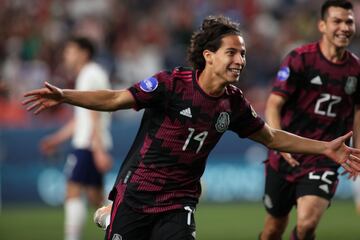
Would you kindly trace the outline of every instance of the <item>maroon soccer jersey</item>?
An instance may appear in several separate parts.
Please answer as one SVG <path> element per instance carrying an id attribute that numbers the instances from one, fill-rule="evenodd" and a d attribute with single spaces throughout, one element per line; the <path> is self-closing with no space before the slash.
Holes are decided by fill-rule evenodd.
<path id="1" fill-rule="evenodd" d="M 349 52 L 346 52 L 344 61 L 336 65 L 325 59 L 320 50 L 319 43 L 312 43 L 296 49 L 289 54 L 283 62 L 274 83 L 273 93 L 284 96 L 287 100 L 282 109 L 281 114 L 281 123 L 282 129 L 296 134 L 302 136 L 319 140 L 324 140 L 329 141 L 344 134 L 352 129 L 354 110 L 354 106 L 360 103 L 360 93 L 358 81 L 360 77 L 360 63 L 358 58 Z M 271 166 L 285 175 L 288 180 L 292 180 L 309 172 L 314 170 L 327 169 L 337 169 L 337 164 L 321 155 L 312 155 L 292 154 L 301 163 L 300 167 L 292 168 L 283 160 L 280 161 L 280 155 L 273 151 L 269 151 L 269 158 Z"/>
<path id="2" fill-rule="evenodd" d="M 113 201 L 117 190 L 122 189 L 125 182 L 124 201 L 138 211 L 151 213 L 162 212 L 182 208 L 186 205 L 195 206 L 201 193 L 200 178 L 204 171 L 207 157 L 225 131 L 230 130 L 235 132 L 241 137 L 246 137 L 262 128 L 264 124 L 263 120 L 258 117 L 239 89 L 231 85 L 226 87 L 224 94 L 219 97 L 213 97 L 206 94 L 197 83 L 197 72 L 184 68 L 176 68 L 171 72 L 163 71 L 150 78 L 143 80 L 128 89 L 136 100 L 136 110 L 145 109 L 142 121 L 135 140 L 121 168 L 113 190 L 110 197 Z"/>

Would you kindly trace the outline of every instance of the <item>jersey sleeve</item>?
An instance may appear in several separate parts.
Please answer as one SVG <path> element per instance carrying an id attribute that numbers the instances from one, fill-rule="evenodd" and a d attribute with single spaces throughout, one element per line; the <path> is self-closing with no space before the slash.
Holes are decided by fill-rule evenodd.
<path id="1" fill-rule="evenodd" d="M 129 88 L 128 89 L 133 96 L 136 102 L 135 110 L 139 110 L 145 108 L 163 108 L 166 106 L 168 97 L 172 91 L 173 79 L 172 75 L 169 72 L 163 71 L 158 73 L 153 76 L 140 81 Z"/>
<path id="2" fill-rule="evenodd" d="M 274 80 L 273 86 L 272 93 L 282 96 L 287 97 L 293 94 L 297 89 L 297 87 L 301 85 L 302 74 L 303 70 L 303 66 L 301 54 L 297 53 L 295 50 L 288 54 L 285 58 L 281 64 L 276 76 Z"/>
<path id="3" fill-rule="evenodd" d="M 238 96 L 233 104 L 233 115 L 230 126 L 229 125 L 230 129 L 239 135 L 239 137 L 243 138 L 247 137 L 252 134 L 261 129 L 265 124 L 261 117 L 258 116 L 258 115 L 249 102 L 243 95 L 240 91 L 239 96 Z"/>

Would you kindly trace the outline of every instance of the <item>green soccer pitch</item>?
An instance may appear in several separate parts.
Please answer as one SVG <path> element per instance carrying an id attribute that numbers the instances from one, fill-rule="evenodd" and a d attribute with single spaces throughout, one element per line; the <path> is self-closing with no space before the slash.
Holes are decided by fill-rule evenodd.
<path id="1" fill-rule="evenodd" d="M 195 215 L 197 223 L 197 240 L 255 240 L 263 225 L 263 220 L 265 213 L 261 203 L 254 203 L 239 202 L 235 203 L 213 204 L 203 203 L 199 204 Z M 38 207 L 22 206 L 5 206 L 0 213 L 0 240 L 24 239 L 29 240 L 62 240 L 63 236 L 63 213 L 61 208 Z M 356 215 L 353 203 L 350 201 L 340 201 L 338 200 L 333 202 L 332 206 L 326 213 L 318 229 L 317 239 L 322 240 L 360 240 L 360 216 Z M 93 224 L 89 213 L 84 238 L 84 240 L 104 239 L 104 232 Z M 283 239 L 289 239 L 290 228 L 288 228 Z M 291 229 L 294 223 L 294 215 L 293 213 L 290 223 Z"/>

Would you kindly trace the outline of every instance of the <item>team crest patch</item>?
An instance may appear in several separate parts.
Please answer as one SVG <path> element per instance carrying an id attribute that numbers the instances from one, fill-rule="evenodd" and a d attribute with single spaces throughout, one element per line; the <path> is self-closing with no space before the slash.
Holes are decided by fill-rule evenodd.
<path id="1" fill-rule="evenodd" d="M 140 89 L 144 91 L 145 92 L 153 92 L 158 86 L 158 80 L 156 78 L 152 77 L 145 79 L 141 81 L 140 82 Z"/>
<path id="2" fill-rule="evenodd" d="M 221 133 L 226 131 L 227 130 L 230 123 L 230 117 L 228 113 L 226 112 L 221 112 L 219 116 L 215 125 L 216 130 Z"/>
<path id="3" fill-rule="evenodd" d="M 357 78 L 353 76 L 349 76 L 346 82 L 345 87 L 344 89 L 346 94 L 350 95 L 354 93 L 356 91 L 358 79 Z"/>
<path id="4" fill-rule="evenodd" d="M 112 238 L 112 240 L 122 240 L 122 236 L 119 234 L 114 234 Z"/>
<path id="5" fill-rule="evenodd" d="M 286 81 L 290 75 L 290 70 L 288 66 L 284 66 L 286 67 L 281 67 L 277 74 L 277 79 L 281 81 Z"/>

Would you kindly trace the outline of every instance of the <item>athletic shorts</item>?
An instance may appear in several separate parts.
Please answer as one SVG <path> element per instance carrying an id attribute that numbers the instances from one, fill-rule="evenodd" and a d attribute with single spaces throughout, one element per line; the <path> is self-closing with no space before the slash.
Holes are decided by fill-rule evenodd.
<path id="1" fill-rule="evenodd" d="M 65 164 L 64 171 L 69 181 L 71 181 L 82 184 L 82 185 L 93 186 L 99 187 L 103 185 L 103 175 L 96 169 L 95 165 L 92 152 L 86 149 L 74 149 L 68 156 Z"/>
<path id="2" fill-rule="evenodd" d="M 315 195 L 330 201 L 334 195 L 338 184 L 338 175 L 337 171 L 331 171 L 331 170 L 311 172 L 293 182 L 290 182 L 285 179 L 269 165 L 266 168 L 265 193 L 264 192 L 263 202 L 266 209 L 269 214 L 275 217 L 283 217 L 288 215 L 294 205 L 296 205 L 296 200 L 300 197 L 308 195 Z"/>
<path id="3" fill-rule="evenodd" d="M 183 209 L 174 210 L 162 213 L 142 213 L 134 211 L 129 205 L 122 201 L 114 200 L 111 216 L 111 221 L 106 231 L 105 240 L 119 240 L 123 239 L 130 240 L 195 240 L 196 229 L 194 215 L 194 208 L 186 207 Z"/>

